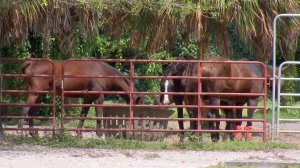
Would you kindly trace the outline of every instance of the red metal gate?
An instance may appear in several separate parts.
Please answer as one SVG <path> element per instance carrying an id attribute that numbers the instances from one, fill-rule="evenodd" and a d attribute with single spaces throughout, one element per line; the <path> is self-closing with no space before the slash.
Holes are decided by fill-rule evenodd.
<path id="1" fill-rule="evenodd" d="M 52 104 L 36 104 L 16 103 L 0 103 L 0 106 L 36 106 L 41 107 L 52 106 L 53 108 L 53 116 L 46 117 L 30 116 L 0 116 L 1 118 L 6 119 L 51 119 L 53 122 L 52 127 L 53 125 L 52 129 L 46 128 L 4 128 L 4 130 L 32 130 L 36 132 L 37 135 L 39 130 L 40 131 L 52 131 L 54 135 L 55 131 L 55 127 L 56 117 L 55 109 L 56 105 L 55 100 L 55 95 L 56 91 L 55 86 L 55 75 L 32 75 L 16 74 L 1 74 L 1 77 L 20 77 L 24 78 L 29 77 L 49 77 L 53 78 L 53 91 L 38 91 L 18 90 L 2 90 L 2 93 L 36 93 L 43 94 L 48 93 L 53 94 L 53 100 Z M 50 62 L 53 66 L 53 74 L 55 69 L 53 62 L 49 59 L 28 58 L 0 58 L 0 61 L 45 61 Z M 24 81 L 24 85 L 25 87 L 25 83 Z"/>
<path id="2" fill-rule="evenodd" d="M 254 61 L 218 61 L 217 63 L 233 64 L 261 64 L 264 68 L 264 78 L 252 78 L 230 77 L 201 77 L 201 63 L 216 63 L 215 61 L 200 61 L 168 60 L 129 60 L 107 59 L 70 59 L 65 61 L 63 66 L 70 61 L 91 61 L 114 62 L 130 62 L 130 76 L 121 77 L 119 76 L 105 76 L 69 75 L 64 75 L 64 70 L 62 70 L 62 98 L 61 125 L 63 125 L 63 121 L 67 119 L 83 119 L 87 120 L 108 119 L 117 120 L 115 119 L 129 120 L 131 126 L 125 131 L 136 131 L 143 132 L 143 131 L 150 132 L 207 132 L 226 132 L 263 133 L 263 141 L 266 142 L 266 110 L 267 88 L 267 71 L 266 67 L 263 63 Z M 130 105 L 101 105 L 93 104 L 95 105 L 83 104 L 64 104 L 64 93 L 73 94 L 79 93 L 90 94 L 128 94 L 127 92 L 95 91 L 64 91 L 64 78 L 130 78 Z M 198 105 L 133 105 L 132 98 L 132 93 L 143 94 L 166 94 L 159 92 L 133 92 L 133 79 L 164 79 L 162 78 L 175 79 L 198 79 L 198 93 L 172 92 L 168 92 L 168 94 L 187 95 L 198 95 Z M 167 108 L 171 107 L 194 108 L 214 108 L 233 108 L 238 109 L 242 108 L 255 109 L 264 109 L 264 119 L 229 119 L 201 118 L 199 111 L 198 118 L 157 118 L 153 119 L 151 118 L 133 117 L 133 107 L 154 107 Z M 134 63 L 150 63 L 148 62 L 165 63 L 198 63 L 198 77 L 170 76 L 166 77 L 158 76 L 134 76 Z M 227 93 L 205 92 L 201 92 L 201 80 L 212 80 L 210 79 L 223 80 L 264 80 L 264 93 Z M 205 106 L 201 105 L 201 95 L 225 95 L 248 96 L 264 96 L 264 106 L 246 106 L 248 107 L 240 106 Z M 129 107 L 130 111 L 130 115 L 126 118 L 120 117 L 64 117 L 64 107 L 89 107 Z M 187 129 L 183 130 L 175 129 L 177 130 L 159 129 L 133 129 L 133 120 L 171 120 L 194 121 L 198 121 L 198 129 L 196 130 Z M 205 121 L 250 121 L 263 122 L 263 130 L 201 130 L 200 120 Z M 71 128 L 70 131 L 77 131 L 79 136 L 81 131 L 124 131 L 124 129 L 113 129 L 103 128 L 99 129 L 85 128 Z"/>

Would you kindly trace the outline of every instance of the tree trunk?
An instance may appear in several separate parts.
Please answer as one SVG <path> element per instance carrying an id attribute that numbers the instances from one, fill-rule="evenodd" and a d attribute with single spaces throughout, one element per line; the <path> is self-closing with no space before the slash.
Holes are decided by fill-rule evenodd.
<path id="1" fill-rule="evenodd" d="M 1 106 L 0 109 L 0 140 L 1 142 L 4 138 L 4 132 L 2 124 L 2 120 L 1 111 Z"/>
<path id="2" fill-rule="evenodd" d="M 62 51 L 63 59 L 65 59 L 74 58 L 76 55 L 76 32 L 74 27 L 70 26 L 67 30 L 64 29 L 56 34 L 56 39 L 59 46 L 61 53 Z"/>
<path id="3" fill-rule="evenodd" d="M 198 48 L 197 51 L 197 58 L 198 60 L 202 60 L 210 57 L 210 37 L 211 23 L 211 19 L 206 17 L 202 17 L 201 20 L 201 26 L 202 24 L 201 31 L 201 36 L 200 40 L 197 41 Z"/>
<path id="4" fill-rule="evenodd" d="M 1 113 L 2 109 L 1 111 L 2 106 L 0 106 L 0 141 L 4 140 L 4 132 L 2 124 L 2 115 Z M 0 103 L 2 103 L 2 74 L 1 69 L 2 71 L 2 65 L 0 61 Z M 0 52 L 0 59 L 1 57 L 1 50 Z"/>
<path id="5" fill-rule="evenodd" d="M 71 26 L 66 30 L 64 29 L 56 34 L 56 40 L 59 46 L 61 52 L 63 56 L 62 57 L 63 61 L 64 60 L 72 58 L 75 58 L 76 54 L 76 34 L 75 27 Z M 69 107 L 64 109 L 66 117 L 67 116 L 73 116 L 76 114 L 78 114 L 78 108 L 74 107 Z M 81 99 L 65 99 L 64 103 L 67 104 L 79 104 L 79 100 Z"/>

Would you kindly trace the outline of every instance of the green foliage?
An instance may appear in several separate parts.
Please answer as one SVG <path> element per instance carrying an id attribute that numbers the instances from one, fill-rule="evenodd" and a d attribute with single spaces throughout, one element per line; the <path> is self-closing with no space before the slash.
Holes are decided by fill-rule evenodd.
<path id="1" fill-rule="evenodd" d="M 240 41 L 239 37 L 239 33 L 236 28 L 235 26 L 237 25 L 233 24 L 228 28 L 229 38 L 231 42 L 232 47 L 234 51 L 232 56 L 233 60 L 238 60 L 244 58 L 246 58 L 251 61 L 255 61 L 258 59 L 256 59 L 257 57 L 255 52 L 251 52 L 249 47 L 250 46 L 245 43 L 246 42 Z"/>

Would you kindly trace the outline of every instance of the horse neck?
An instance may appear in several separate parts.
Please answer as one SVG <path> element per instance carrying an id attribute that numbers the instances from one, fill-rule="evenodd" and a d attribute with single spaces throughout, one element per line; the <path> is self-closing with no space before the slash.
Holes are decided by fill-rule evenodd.
<path id="1" fill-rule="evenodd" d="M 128 95 L 126 94 L 120 94 L 119 96 L 125 100 L 128 105 L 130 103 L 130 99 Z"/>

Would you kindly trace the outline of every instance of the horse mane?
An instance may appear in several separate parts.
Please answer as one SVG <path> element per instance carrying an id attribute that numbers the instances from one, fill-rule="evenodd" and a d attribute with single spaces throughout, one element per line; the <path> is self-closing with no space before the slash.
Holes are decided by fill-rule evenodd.
<path id="1" fill-rule="evenodd" d="M 113 71 L 119 75 L 120 76 L 124 76 L 126 75 L 114 67 L 105 62 L 100 62 L 107 66 L 113 69 Z M 123 79 L 126 83 L 129 87 L 130 85 L 130 80 L 127 78 L 123 78 Z M 96 59 L 98 58 L 90 57 L 85 57 L 83 58 L 81 59 Z M 134 91 L 137 91 L 135 87 L 134 86 Z"/>
<path id="2" fill-rule="evenodd" d="M 33 61 L 28 61 L 24 62 L 21 66 L 21 70 L 22 74 L 25 74 L 25 71 L 29 66 L 32 62 Z"/>
<path id="3" fill-rule="evenodd" d="M 196 58 L 191 54 L 186 54 L 186 55 L 179 57 L 178 57 L 174 60 L 195 60 Z M 167 74 L 168 70 L 169 72 L 172 67 L 173 69 L 175 65 L 176 66 L 180 63 L 173 63 L 169 64 L 165 70 L 165 75 L 168 76 L 171 74 Z"/>

